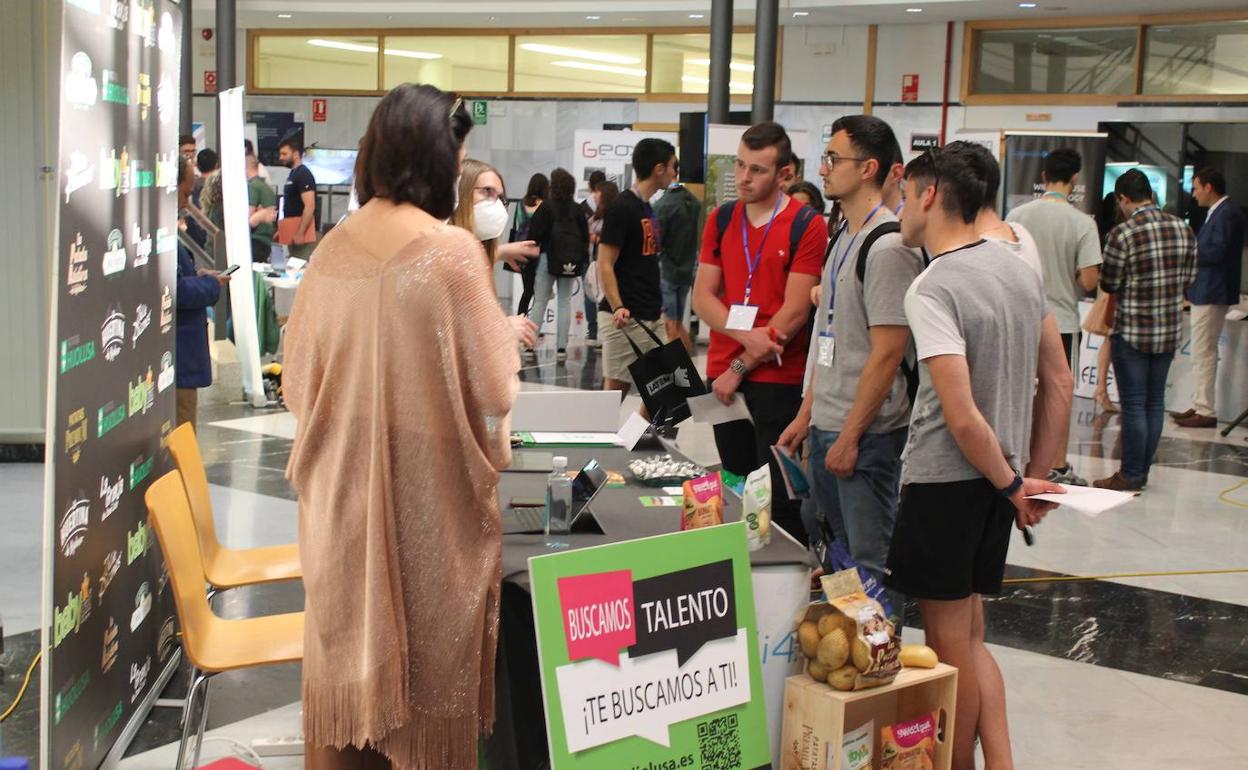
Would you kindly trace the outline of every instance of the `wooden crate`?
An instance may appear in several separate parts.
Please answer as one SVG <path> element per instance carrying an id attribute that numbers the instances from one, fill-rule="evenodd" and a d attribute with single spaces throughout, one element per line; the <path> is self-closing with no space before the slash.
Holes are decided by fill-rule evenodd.
<path id="1" fill-rule="evenodd" d="M 882 727 L 920 717 L 940 709 L 945 739 L 937 744 L 935 770 L 949 770 L 951 763 L 953 724 L 956 704 L 957 669 L 941 663 L 935 669 L 905 668 L 891 684 L 885 687 L 849 692 L 837 691 L 803 673 L 786 679 L 785 706 L 781 747 L 781 770 L 840 770 L 841 749 L 844 733 L 858 729 L 869 720 L 874 720 L 872 768 L 880 768 L 880 731 Z"/>

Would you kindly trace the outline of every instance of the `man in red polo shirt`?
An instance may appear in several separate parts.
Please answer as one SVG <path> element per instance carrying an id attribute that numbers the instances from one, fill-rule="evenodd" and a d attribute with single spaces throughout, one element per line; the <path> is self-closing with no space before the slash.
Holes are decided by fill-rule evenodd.
<path id="1" fill-rule="evenodd" d="M 708 217 L 693 295 L 694 310 L 711 328 L 707 370 L 714 394 L 727 405 L 740 393 L 754 422 L 736 421 L 715 426 L 716 442 L 724 469 L 743 476 L 767 462 L 771 465 L 774 521 L 803 543 L 808 540 L 800 517 L 800 502 L 787 499 L 783 479 L 769 449 L 799 412 L 810 335 L 809 322 L 811 289 L 819 282 L 827 244 L 826 227 L 823 218 L 801 213 L 804 205 L 784 194 L 784 172 L 792 156 L 791 142 L 782 125 L 765 121 L 746 130 L 739 146 L 734 175 L 740 200 L 723 204 L 732 207 L 731 219 L 723 220 L 718 209 Z"/>

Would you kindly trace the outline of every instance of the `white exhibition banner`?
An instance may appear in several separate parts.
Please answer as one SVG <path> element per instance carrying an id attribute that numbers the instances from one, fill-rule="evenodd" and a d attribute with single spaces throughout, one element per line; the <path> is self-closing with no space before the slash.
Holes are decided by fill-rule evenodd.
<path id="1" fill-rule="evenodd" d="M 707 128 L 705 197 L 704 203 L 707 211 L 727 201 L 736 199 L 735 162 L 742 136 L 749 127 L 739 125 L 709 124 Z M 799 129 L 786 129 L 791 142 L 792 152 L 807 163 L 821 154 L 822 145 L 812 154 L 807 130 Z"/>
<path id="2" fill-rule="evenodd" d="M 676 133 L 636 131 L 598 130 L 576 130 L 573 168 L 572 172 L 577 182 L 576 201 L 582 201 L 589 198 L 588 180 L 591 173 L 601 171 L 605 173 L 608 181 L 614 182 L 621 192 L 630 188 L 635 180 L 632 158 L 634 148 L 643 138 L 659 138 L 678 147 L 678 137 Z"/>
<path id="3" fill-rule="evenodd" d="M 249 208 L 244 141 L 245 137 L 243 110 L 244 88 L 238 87 L 220 92 L 221 142 L 220 152 L 223 217 L 227 264 L 238 268 L 229 284 L 230 305 L 233 333 L 245 397 L 255 407 L 266 406 L 267 400 L 262 378 L 258 338 L 254 278 L 250 243 Z"/>
<path id="4" fill-rule="evenodd" d="M 751 571 L 751 583 L 756 597 L 767 597 L 755 604 L 756 627 L 762 672 L 766 714 L 782 715 L 784 710 L 785 683 L 788 677 L 804 672 L 805 661 L 796 638 L 794 619 L 804 612 L 809 602 L 809 571 L 800 565 L 776 565 L 772 566 L 755 566 Z M 768 722 L 772 767 L 781 768 L 781 739 L 783 719 L 774 715 Z"/>

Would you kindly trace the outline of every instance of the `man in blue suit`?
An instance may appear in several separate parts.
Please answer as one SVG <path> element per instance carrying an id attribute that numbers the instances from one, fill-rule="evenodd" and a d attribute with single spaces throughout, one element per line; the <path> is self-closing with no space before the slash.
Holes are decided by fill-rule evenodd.
<path id="1" fill-rule="evenodd" d="M 176 421 L 178 425 L 188 421 L 195 426 L 197 409 L 197 389 L 211 385 L 212 376 L 207 327 L 207 309 L 218 301 L 222 287 L 230 278 L 216 271 L 196 270 L 190 251 L 179 242 L 177 271 L 175 364 L 176 404 Z M 191 163 L 179 155 L 179 181 L 177 190 L 179 210 L 184 210 L 196 182 Z"/>
<path id="2" fill-rule="evenodd" d="M 1195 386 L 1192 409 L 1174 415 L 1177 425 L 1189 428 L 1215 428 L 1218 424 L 1215 405 L 1217 356 L 1217 343 L 1223 328 L 1228 307 L 1239 302 L 1245 233 L 1245 217 L 1239 205 L 1226 195 L 1226 180 L 1220 170 L 1205 167 L 1194 176 L 1193 195 L 1199 205 L 1210 209 L 1198 234 L 1198 273 L 1195 283 L 1187 289 L 1186 296 L 1191 305 L 1191 355 L 1195 378 Z"/>

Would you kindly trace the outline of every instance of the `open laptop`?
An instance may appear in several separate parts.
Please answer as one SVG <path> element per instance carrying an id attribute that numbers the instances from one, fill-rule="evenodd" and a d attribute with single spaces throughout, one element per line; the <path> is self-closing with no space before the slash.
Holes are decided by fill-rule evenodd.
<path id="1" fill-rule="evenodd" d="M 592 528 L 592 516 L 586 517 L 591 502 L 606 485 L 607 473 L 596 459 L 591 459 L 578 473 L 572 483 L 572 517 L 570 529 L 574 533 L 582 533 L 588 525 L 590 531 L 599 531 Z M 545 530 L 545 507 L 520 507 L 510 506 L 502 515 L 503 534 L 542 534 Z M 578 522 L 583 524 L 578 532 Z"/>

